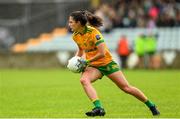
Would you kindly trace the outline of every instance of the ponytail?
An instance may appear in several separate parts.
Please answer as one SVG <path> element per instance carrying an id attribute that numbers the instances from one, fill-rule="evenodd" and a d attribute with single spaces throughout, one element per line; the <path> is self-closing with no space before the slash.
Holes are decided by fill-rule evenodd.
<path id="1" fill-rule="evenodd" d="M 92 12 L 85 11 L 85 12 L 88 22 L 91 26 L 98 27 L 102 26 L 103 24 L 102 19 L 99 17 L 91 13 Z"/>
<path id="2" fill-rule="evenodd" d="M 101 18 L 97 16 L 92 14 L 91 12 L 85 11 L 77 11 L 73 12 L 69 15 L 72 16 L 75 21 L 80 21 L 81 25 L 84 26 L 88 23 L 87 22 L 92 26 L 95 27 L 99 27 L 103 25 L 102 19 Z"/>

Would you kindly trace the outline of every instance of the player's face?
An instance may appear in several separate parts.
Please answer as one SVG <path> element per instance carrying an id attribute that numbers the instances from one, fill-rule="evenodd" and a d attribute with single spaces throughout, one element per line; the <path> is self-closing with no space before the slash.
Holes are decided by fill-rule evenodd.
<path id="1" fill-rule="evenodd" d="M 78 30 L 80 26 L 80 22 L 76 22 L 73 18 L 73 17 L 70 16 L 69 19 L 69 26 L 72 31 L 78 31 Z"/>

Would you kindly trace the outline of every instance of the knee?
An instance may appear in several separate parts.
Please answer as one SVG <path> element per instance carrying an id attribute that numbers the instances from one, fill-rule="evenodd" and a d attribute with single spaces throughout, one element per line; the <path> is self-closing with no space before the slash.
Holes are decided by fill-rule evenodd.
<path id="1" fill-rule="evenodd" d="M 86 85 L 90 84 L 90 81 L 88 79 L 82 78 L 81 80 L 80 78 L 80 82 L 82 85 Z"/>
<path id="2" fill-rule="evenodd" d="M 125 86 L 121 88 L 125 93 L 130 94 L 131 94 L 132 88 L 131 90 L 131 86 Z"/>

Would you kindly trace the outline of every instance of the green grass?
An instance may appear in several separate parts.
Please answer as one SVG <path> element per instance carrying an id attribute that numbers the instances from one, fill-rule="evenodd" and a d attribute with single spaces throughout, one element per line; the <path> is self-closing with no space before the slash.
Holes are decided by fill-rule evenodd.
<path id="1" fill-rule="evenodd" d="M 4 117 L 8 118 L 12 117 L 21 118 L 30 117 L 39 118 L 37 117 L 46 118 L 56 118 L 54 117 L 63 118 L 85 118 L 84 112 L 89 111 L 93 106 L 89 100 L 86 96 L 79 82 L 80 74 L 74 74 L 66 70 L 59 69 L 39 70 L 4 70 L 0 69 L 0 117 Z M 140 89 L 154 102 L 155 102 L 161 112 L 160 118 L 176 118 L 180 117 L 180 72 L 177 70 L 171 70 L 151 71 L 139 70 L 131 71 L 129 70 L 124 72 L 129 82 Z M 120 90 L 108 79 L 104 77 L 102 80 L 99 80 L 93 84 L 96 88 L 100 98 L 107 112 L 105 118 L 133 118 L 152 118 L 151 114 L 147 107 L 142 103 L 133 97 L 124 93 Z"/>

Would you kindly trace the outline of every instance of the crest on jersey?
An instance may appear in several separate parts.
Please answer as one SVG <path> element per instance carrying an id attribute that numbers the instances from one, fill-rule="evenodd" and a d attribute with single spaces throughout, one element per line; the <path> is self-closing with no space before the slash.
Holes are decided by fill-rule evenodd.
<path id="1" fill-rule="evenodd" d="M 96 39 L 99 40 L 101 39 L 100 35 L 96 35 Z"/>

